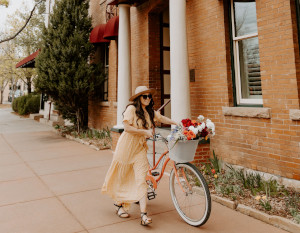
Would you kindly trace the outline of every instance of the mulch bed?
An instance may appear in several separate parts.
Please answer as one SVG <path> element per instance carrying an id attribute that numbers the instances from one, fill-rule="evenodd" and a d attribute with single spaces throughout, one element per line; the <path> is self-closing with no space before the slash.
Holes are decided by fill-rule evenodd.
<path id="1" fill-rule="evenodd" d="M 291 214 L 289 210 L 285 204 L 289 201 L 289 197 L 296 196 L 300 197 L 300 193 L 291 188 L 283 187 L 279 188 L 278 192 L 276 194 L 268 195 L 267 199 L 271 206 L 271 210 L 267 210 L 261 205 L 260 201 L 265 201 L 261 198 L 267 194 L 264 192 L 259 192 L 254 196 L 249 189 L 244 188 L 242 184 L 238 186 L 242 189 L 241 194 L 235 193 L 237 192 L 226 194 L 222 193 L 216 189 L 215 183 L 216 179 L 222 180 L 222 176 L 224 176 L 224 170 L 216 176 L 217 178 L 210 174 L 206 174 L 205 177 L 208 183 L 209 187 L 211 193 L 224 198 L 228 199 L 237 203 L 245 205 L 268 214 L 283 217 L 293 221 L 297 224 L 297 222 Z M 217 186 L 225 186 L 229 184 L 220 182 Z M 300 213 L 300 203 L 298 203 L 298 213 Z M 232 185 L 237 185 L 237 183 L 232 183 Z M 260 200 L 257 200 L 258 197 Z"/>

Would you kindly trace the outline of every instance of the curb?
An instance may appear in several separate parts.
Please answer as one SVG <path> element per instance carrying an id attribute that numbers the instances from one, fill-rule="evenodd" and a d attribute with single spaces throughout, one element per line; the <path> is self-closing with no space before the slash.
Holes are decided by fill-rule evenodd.
<path id="1" fill-rule="evenodd" d="M 220 197 L 216 195 L 211 194 L 211 199 L 216 202 L 230 208 L 231 209 L 235 210 L 237 208 L 238 204 L 237 202 L 231 201 L 227 199 Z"/>
<path id="2" fill-rule="evenodd" d="M 74 137 L 70 135 L 65 135 L 66 138 L 80 143 L 88 146 L 97 151 L 100 151 L 100 148 L 94 145 L 93 145 L 90 143 L 82 139 Z"/>
<path id="3" fill-rule="evenodd" d="M 237 211 L 241 213 L 249 216 L 264 222 L 292 233 L 299 233 L 300 231 L 300 224 L 297 224 L 292 221 L 282 217 L 271 215 L 265 213 L 247 206 L 242 204 L 238 204 L 238 203 L 212 194 L 211 197 L 212 200 L 218 203 Z"/>

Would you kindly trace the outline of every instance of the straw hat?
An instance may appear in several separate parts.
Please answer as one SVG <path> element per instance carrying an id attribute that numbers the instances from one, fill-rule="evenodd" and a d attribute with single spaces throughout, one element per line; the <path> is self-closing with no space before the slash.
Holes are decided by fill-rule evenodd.
<path id="1" fill-rule="evenodd" d="M 129 101 L 133 101 L 135 99 L 139 96 L 145 93 L 151 93 L 152 95 L 157 91 L 154 89 L 150 89 L 145 86 L 139 86 L 135 89 L 135 93 L 129 100 Z"/>

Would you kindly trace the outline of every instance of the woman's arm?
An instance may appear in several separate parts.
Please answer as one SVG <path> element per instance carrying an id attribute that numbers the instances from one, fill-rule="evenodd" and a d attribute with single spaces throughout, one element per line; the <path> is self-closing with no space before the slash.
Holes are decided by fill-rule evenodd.
<path id="1" fill-rule="evenodd" d="M 178 123 L 167 117 L 160 115 L 160 112 L 159 115 L 158 121 L 165 124 L 176 125 L 178 125 Z"/>
<path id="2" fill-rule="evenodd" d="M 135 134 L 142 135 L 148 138 L 152 137 L 153 136 L 152 134 L 152 130 L 140 129 L 138 129 L 132 126 L 127 122 L 129 121 L 123 121 L 124 129 L 124 131 L 130 133 Z"/>

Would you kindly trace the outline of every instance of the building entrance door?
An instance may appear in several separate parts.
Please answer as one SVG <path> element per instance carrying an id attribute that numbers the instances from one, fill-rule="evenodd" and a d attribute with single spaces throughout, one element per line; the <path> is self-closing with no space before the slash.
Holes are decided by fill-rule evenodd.
<path id="1" fill-rule="evenodd" d="M 160 56 L 161 66 L 160 64 L 161 69 L 160 73 L 161 85 L 161 103 L 162 105 L 170 99 L 170 89 L 171 85 L 170 72 L 170 41 L 169 20 L 169 8 L 167 8 L 161 13 L 160 18 Z M 171 104 L 169 104 L 161 111 L 163 115 L 170 118 L 171 116 Z"/>

